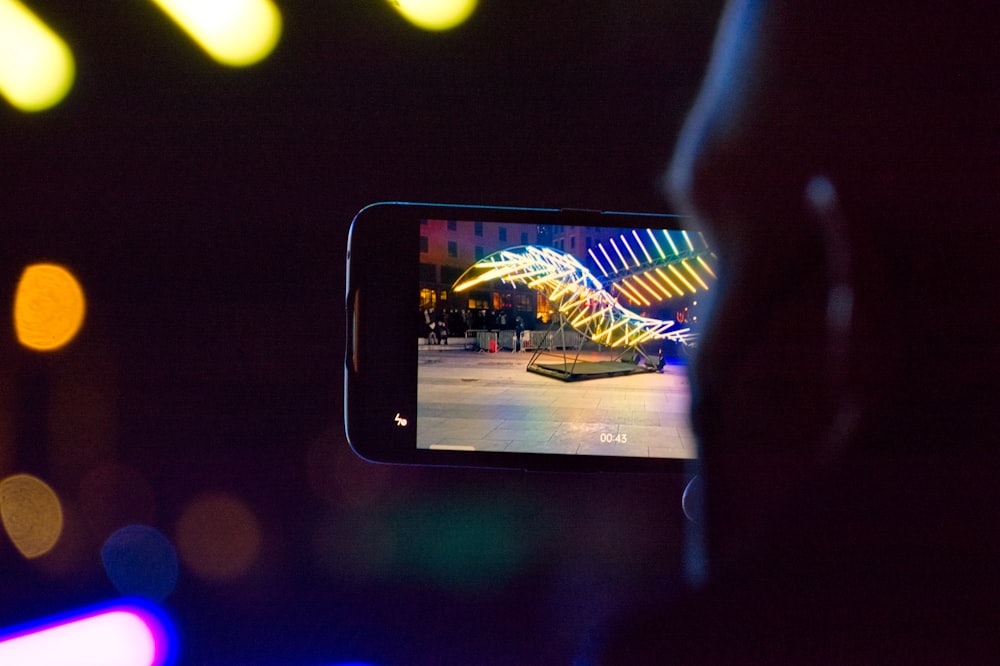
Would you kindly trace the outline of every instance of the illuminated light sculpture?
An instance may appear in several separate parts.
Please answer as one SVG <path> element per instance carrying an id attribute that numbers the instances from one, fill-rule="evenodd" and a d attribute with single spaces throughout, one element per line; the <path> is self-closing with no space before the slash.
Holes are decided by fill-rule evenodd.
<path id="1" fill-rule="evenodd" d="M 657 302 L 710 290 L 709 283 L 717 278 L 712 265 L 717 260 L 702 235 L 698 233 L 696 242 L 686 230 L 661 230 L 646 229 L 644 233 L 636 229 L 629 234 L 620 234 L 617 240 L 613 237 L 608 240 L 611 252 L 601 243 L 587 251 L 609 286 L 633 305 L 651 306 L 650 296 Z M 640 259 L 633 247 L 637 247 L 644 260 Z M 620 246 L 627 248 L 625 255 L 619 251 Z"/>
<path id="2" fill-rule="evenodd" d="M 0 0 L 0 93 L 20 110 L 30 112 L 45 110 L 59 103 L 66 95 L 72 86 L 75 75 L 75 62 L 71 51 L 64 41 L 24 5 L 16 0 Z"/>
<path id="3" fill-rule="evenodd" d="M 174 636 L 172 626 L 158 609 L 147 603 L 135 600 L 129 600 L 80 611 L 0 632 L 0 664 L 7 666 L 38 666 L 44 664 L 67 666 L 163 666 L 175 662 Z"/>
<path id="4" fill-rule="evenodd" d="M 665 252 L 651 229 L 647 231 L 656 253 L 650 252 L 639 233 L 632 234 L 632 244 L 623 234 L 617 239 L 609 238 L 611 252 L 602 243 L 588 253 L 606 280 L 606 285 L 574 256 L 548 246 L 526 245 L 499 250 L 476 262 L 454 283 L 453 290 L 458 293 L 497 279 L 515 286 L 523 285 L 543 293 L 559 312 L 559 329 L 567 325 L 588 339 L 606 347 L 630 350 L 645 358 L 642 345 L 651 341 L 667 340 L 685 345 L 693 341 L 694 335 L 689 328 L 677 328 L 674 320 L 646 317 L 621 304 L 619 296 L 631 304 L 651 305 L 706 290 L 715 273 L 709 266 L 715 258 L 702 238 L 703 250 L 696 250 L 687 233 L 674 232 L 688 249 L 680 252 L 670 233 L 661 230 L 665 242 L 674 252 Z M 704 276 L 690 264 L 697 263 Z"/>

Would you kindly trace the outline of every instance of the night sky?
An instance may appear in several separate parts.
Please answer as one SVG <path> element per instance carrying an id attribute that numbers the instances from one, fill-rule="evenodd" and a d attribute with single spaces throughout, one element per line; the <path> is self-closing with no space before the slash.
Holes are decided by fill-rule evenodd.
<path id="1" fill-rule="evenodd" d="M 283 38 L 270 58 L 253 67 L 229 70 L 212 62 L 150 4 L 118 1 L 82 5 L 43 0 L 29 4 L 71 44 L 78 65 L 74 89 L 57 108 L 30 116 L 0 104 L 0 304 L 9 310 L 18 275 L 31 261 L 50 260 L 72 268 L 88 296 L 85 328 L 69 348 L 43 358 L 19 348 L 10 329 L 0 334 L 5 431 L 0 473 L 31 472 L 51 483 L 66 507 L 68 525 L 90 511 L 96 469 L 118 469 L 99 503 L 110 515 L 97 529 L 74 528 L 54 554 L 26 562 L 0 537 L 0 627 L 117 595 L 98 557 L 109 531 L 125 523 L 148 524 L 175 542 L 193 498 L 215 493 L 237 498 L 255 514 L 264 543 L 250 573 L 220 582 L 182 560 L 177 588 L 163 602 L 180 624 L 188 663 L 326 664 L 354 658 L 386 663 L 445 661 L 489 663 L 550 663 L 570 660 L 618 603 L 676 572 L 681 553 L 680 479 L 530 475 L 507 471 L 380 469 L 346 455 L 342 427 L 344 253 L 348 226 L 356 210 L 373 201 L 397 200 L 672 212 L 656 186 L 706 63 L 720 3 L 627 1 L 611 3 L 484 2 L 468 24 L 442 35 L 413 29 L 385 2 L 285 2 Z M 441 548 L 457 561 L 444 574 L 433 553 Z M 384 541 L 397 544 L 392 557 L 373 554 Z"/>

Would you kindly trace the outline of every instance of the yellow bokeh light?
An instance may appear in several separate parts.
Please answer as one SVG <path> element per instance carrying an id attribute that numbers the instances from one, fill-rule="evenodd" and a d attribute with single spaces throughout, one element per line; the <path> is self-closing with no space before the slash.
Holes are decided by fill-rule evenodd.
<path id="1" fill-rule="evenodd" d="M 0 0 L 0 92 L 9 102 L 22 111 L 41 111 L 56 105 L 65 97 L 72 85 L 75 74 L 75 62 L 70 50 L 63 40 L 22 4 L 16 0 Z"/>
<path id="2" fill-rule="evenodd" d="M 451 29 L 465 22 L 477 7 L 477 0 L 389 0 L 406 19 L 416 26 L 427 30 L 440 31 Z"/>
<path id="3" fill-rule="evenodd" d="M 50 351 L 61 348 L 73 339 L 83 324 L 85 313 L 85 298 L 80 284 L 68 270 L 57 264 L 31 264 L 24 271 L 17 286 L 14 302 L 14 325 L 18 340 L 24 346 L 37 351 Z"/>
<path id="4" fill-rule="evenodd" d="M 151 0 L 167 14 L 198 44 L 217 62 L 230 66 L 245 66 L 254 64 L 266 58 L 274 49 L 280 36 L 282 24 L 281 14 L 271 0 Z"/>
<path id="5" fill-rule="evenodd" d="M 63 512 L 57 495 L 46 483 L 33 476 L 25 474 L 17 474 L 0 481 L 0 519 L 13 544 L 23 556 L 30 559 L 39 557 L 47 553 L 56 545 L 62 532 L 63 524 Z"/>

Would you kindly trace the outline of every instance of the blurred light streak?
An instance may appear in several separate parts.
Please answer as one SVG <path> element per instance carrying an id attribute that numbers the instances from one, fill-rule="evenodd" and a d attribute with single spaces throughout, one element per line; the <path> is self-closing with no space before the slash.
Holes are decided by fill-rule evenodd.
<path id="1" fill-rule="evenodd" d="M 61 504 L 57 495 L 44 481 L 27 474 L 17 474 L 0 481 L 0 519 L 13 544 L 22 555 L 29 559 L 37 558 L 51 551 L 58 541 L 63 530 L 63 513 Z M 7 663 L 0 659 L 0 664 Z"/>
<path id="2" fill-rule="evenodd" d="M 217 62 L 230 66 L 248 66 L 263 60 L 273 51 L 281 34 L 282 18 L 278 8 L 269 0 L 151 0 L 169 16 L 200 46 Z"/>
<path id="3" fill-rule="evenodd" d="M 9 666 L 163 666 L 174 661 L 175 641 L 173 627 L 158 609 L 138 601 L 121 601 L 44 620 L 0 633 L 0 665 Z"/>
<path id="4" fill-rule="evenodd" d="M 0 93 L 20 110 L 30 112 L 45 110 L 59 103 L 66 95 L 72 86 L 75 75 L 75 62 L 71 51 L 63 40 L 25 6 L 16 0 L 0 0 Z"/>
<path id="5" fill-rule="evenodd" d="M 82 326 L 85 316 L 85 297 L 81 286 L 71 272 L 62 266 L 46 263 L 28 265 L 22 274 L 16 289 L 14 304 L 14 325 L 19 342 L 26 347 L 38 351 L 51 351 L 63 347 L 74 338 Z"/>
<path id="6" fill-rule="evenodd" d="M 462 24 L 472 15 L 478 4 L 477 0 L 388 0 L 411 24 L 423 29 L 433 31 L 442 31 L 454 28 Z"/>

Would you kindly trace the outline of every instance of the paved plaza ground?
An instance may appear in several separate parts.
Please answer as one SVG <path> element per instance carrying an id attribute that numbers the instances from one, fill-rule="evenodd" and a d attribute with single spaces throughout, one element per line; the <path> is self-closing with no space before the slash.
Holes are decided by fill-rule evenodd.
<path id="1" fill-rule="evenodd" d="M 458 448 L 472 450 L 681 458 L 693 458 L 696 451 L 688 420 L 690 394 L 684 365 L 667 365 L 663 371 L 572 382 L 566 382 L 526 371 L 530 353 L 464 351 L 459 347 L 421 346 L 419 352 L 418 393 L 418 446 L 425 448 Z"/>

